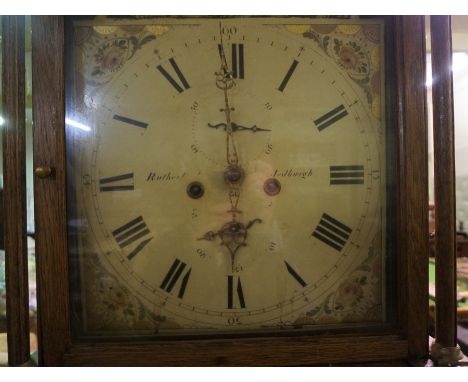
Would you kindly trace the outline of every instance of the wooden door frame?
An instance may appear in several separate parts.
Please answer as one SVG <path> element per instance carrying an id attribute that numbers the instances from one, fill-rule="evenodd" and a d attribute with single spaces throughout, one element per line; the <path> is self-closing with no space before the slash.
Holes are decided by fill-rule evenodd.
<path id="1" fill-rule="evenodd" d="M 39 363 L 43 365 L 63 365 L 62 355 L 71 344 L 68 277 L 66 187 L 66 167 L 65 146 L 64 69 L 63 61 L 64 43 L 64 18 L 60 16 L 32 16 L 32 73 L 33 95 L 33 153 L 34 167 L 42 166 L 54 169 L 49 178 L 34 178 L 36 242 L 36 256 Z"/>
<path id="2" fill-rule="evenodd" d="M 3 138 L 3 174 L 4 182 L 3 199 L 4 237 L 6 261 L 5 271 L 6 281 L 7 340 L 8 346 L 8 365 L 13 366 L 20 365 L 28 361 L 30 357 L 28 266 L 27 233 L 26 178 L 25 89 L 25 16 L 2 16 L 2 50 L 3 56 L 2 79 L 2 103 L 5 120 L 5 126 L 1 127 Z"/>

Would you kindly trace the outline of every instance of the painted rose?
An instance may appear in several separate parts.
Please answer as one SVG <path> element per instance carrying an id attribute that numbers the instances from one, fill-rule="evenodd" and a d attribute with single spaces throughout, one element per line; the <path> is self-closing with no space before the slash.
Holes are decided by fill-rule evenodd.
<path id="1" fill-rule="evenodd" d="M 344 307 L 348 306 L 352 306 L 356 301 L 363 297 L 363 292 L 362 288 L 358 283 L 354 282 L 345 282 L 339 288 L 337 297 L 335 301 L 335 305 L 340 305 Z"/>
<path id="2" fill-rule="evenodd" d="M 99 65 L 102 71 L 114 71 L 120 68 L 124 62 L 125 54 L 125 49 L 115 46 L 111 46 L 103 51 L 103 53 L 99 61 Z"/>
<path id="3" fill-rule="evenodd" d="M 118 288 L 109 288 L 107 295 L 109 303 L 111 303 L 115 306 L 117 307 L 121 307 L 126 306 L 128 297 L 127 297 L 125 293 L 122 289 L 117 287 Z"/>
<path id="4" fill-rule="evenodd" d="M 359 64 L 360 58 L 356 51 L 351 47 L 349 46 L 342 46 L 339 52 L 339 57 L 341 65 L 346 69 L 350 69 L 355 70 Z"/>

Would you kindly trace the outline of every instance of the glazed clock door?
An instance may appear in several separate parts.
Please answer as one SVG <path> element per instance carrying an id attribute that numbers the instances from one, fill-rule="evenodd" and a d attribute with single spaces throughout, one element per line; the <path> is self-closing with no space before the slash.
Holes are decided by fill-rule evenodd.
<path id="1" fill-rule="evenodd" d="M 54 168 L 48 182 L 63 181 L 65 202 L 57 213 L 67 217 L 58 234 L 65 236 L 54 244 L 67 271 L 67 300 L 63 319 L 67 334 L 61 343 L 75 344 L 72 351 L 56 362 L 83 362 L 80 354 L 91 351 L 86 344 L 99 342 L 104 349 L 127 347 L 119 356 L 128 364 L 131 346 L 141 346 L 153 364 L 177 363 L 193 345 L 208 355 L 205 361 L 193 354 L 189 364 L 250 363 L 245 359 L 226 356 L 240 347 L 252 350 L 259 341 L 288 342 L 287 338 L 297 338 L 290 346 L 302 346 L 305 352 L 325 331 L 355 335 L 354 344 L 384 340 L 394 343 L 398 354 L 405 353 L 406 339 L 391 332 L 401 324 L 402 307 L 398 305 L 399 256 L 397 203 L 404 202 L 398 192 L 398 153 L 394 90 L 387 78 L 395 72 L 385 66 L 393 62 L 392 23 L 383 19 L 351 20 L 265 17 L 95 18 L 50 19 L 57 29 L 57 48 L 64 50 L 63 74 L 56 84 L 65 92 L 53 96 L 65 100 L 65 109 L 54 115 L 66 146 L 61 160 L 66 172 Z M 287 364 L 328 362 L 316 354 L 289 360 L 286 351 L 272 358 Z M 219 345 L 227 346 L 226 354 L 217 354 Z M 41 31 L 46 20 L 39 20 L 35 26 Z"/>

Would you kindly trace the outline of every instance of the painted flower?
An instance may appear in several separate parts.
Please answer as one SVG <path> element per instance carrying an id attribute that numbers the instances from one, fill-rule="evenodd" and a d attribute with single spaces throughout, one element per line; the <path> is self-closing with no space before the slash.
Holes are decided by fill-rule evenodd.
<path id="1" fill-rule="evenodd" d="M 353 72 L 355 76 L 357 74 L 360 76 L 364 75 L 368 75 L 370 67 L 365 53 L 359 45 L 354 42 L 344 43 L 338 39 L 334 39 L 334 46 L 333 46 L 338 64 L 348 72 Z"/>
<path id="2" fill-rule="evenodd" d="M 93 72 L 90 74 L 93 76 L 101 76 L 110 72 L 114 72 L 120 69 L 128 58 L 129 40 L 123 38 L 121 39 L 116 39 L 113 41 L 108 41 L 103 44 L 99 47 L 94 55 L 95 65 Z"/>
<path id="3" fill-rule="evenodd" d="M 111 46 L 102 53 L 104 54 L 100 57 L 99 64 L 101 70 L 110 71 L 114 71 L 119 69 L 122 65 L 124 61 L 125 57 L 125 50 L 119 47 L 115 46 Z"/>
<path id="4" fill-rule="evenodd" d="M 99 279 L 97 289 L 102 299 L 108 306 L 112 306 L 112 309 L 115 310 L 122 307 L 127 305 L 128 301 L 128 296 L 124 288 L 117 284 L 117 282 L 109 275 L 102 272 L 98 274 Z"/>
<path id="5" fill-rule="evenodd" d="M 339 54 L 339 56 L 340 62 L 343 67 L 347 69 L 356 69 L 356 68 L 359 63 L 360 58 L 357 53 L 354 49 L 348 46 L 344 46 L 340 49 Z"/>
<path id="6" fill-rule="evenodd" d="M 125 293 L 122 289 L 117 287 L 118 288 L 111 287 L 110 289 L 109 287 L 107 298 L 108 296 L 108 302 L 113 304 L 114 306 L 118 307 L 122 307 L 126 305 L 127 301 L 127 297 Z"/>
<path id="7" fill-rule="evenodd" d="M 363 297 L 363 292 L 362 288 L 358 283 L 352 282 L 345 282 L 339 288 L 337 297 L 335 301 L 335 305 L 347 306 L 351 306 L 358 300 Z"/>

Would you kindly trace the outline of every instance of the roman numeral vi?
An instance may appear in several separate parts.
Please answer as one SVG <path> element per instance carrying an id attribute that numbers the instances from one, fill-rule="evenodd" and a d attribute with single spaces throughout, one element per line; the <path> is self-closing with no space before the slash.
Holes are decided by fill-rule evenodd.
<path id="1" fill-rule="evenodd" d="M 245 308 L 245 303 L 241 282 L 240 277 L 231 275 L 228 275 L 228 297 L 227 295 L 228 301 L 228 309 L 234 309 L 234 294 L 237 294 L 237 296 L 239 303 L 240 308 Z M 235 284 L 237 280 L 237 287 L 235 287 Z"/>

